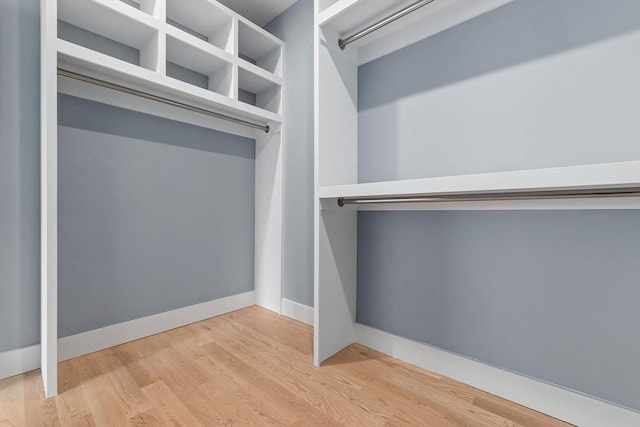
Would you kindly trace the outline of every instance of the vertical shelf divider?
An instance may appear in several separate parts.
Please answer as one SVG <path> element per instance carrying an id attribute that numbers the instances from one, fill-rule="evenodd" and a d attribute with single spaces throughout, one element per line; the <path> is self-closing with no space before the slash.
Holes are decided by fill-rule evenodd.
<path id="1" fill-rule="evenodd" d="M 347 209 L 339 210 L 331 206 L 324 206 L 319 196 L 319 188 L 326 185 L 339 184 L 352 184 L 357 182 L 357 137 L 358 133 L 357 88 L 357 50 L 339 50 L 337 42 L 338 34 L 329 28 L 318 27 L 319 3 L 316 2 L 314 38 L 315 71 L 314 80 L 315 114 L 314 144 L 316 160 L 314 229 L 314 295 L 315 307 L 314 330 L 314 363 L 317 367 L 325 360 L 355 341 L 357 265 L 357 211 Z"/>
<path id="2" fill-rule="evenodd" d="M 232 20 L 232 25 L 230 41 L 230 48 L 232 55 L 234 58 L 234 63 L 232 67 L 232 83 L 231 98 L 235 100 L 239 100 L 239 81 L 238 74 L 239 40 L 239 20 L 235 15 Z"/>
<path id="3" fill-rule="evenodd" d="M 41 371 L 44 388 L 44 393 L 47 398 L 57 395 L 57 368 L 58 356 L 57 352 L 58 300 L 58 237 L 57 233 L 58 221 L 58 182 L 57 99 L 57 2 L 41 1 L 41 62 L 40 66 L 41 80 L 41 201 L 41 314 Z"/>
<path id="4" fill-rule="evenodd" d="M 161 27 L 157 35 L 157 61 L 155 71 L 161 75 L 166 77 L 166 31 Z M 162 22 L 166 22 L 166 0 L 141 0 L 141 9 L 143 6 L 143 2 L 153 2 L 153 9 L 149 11 L 151 15 Z"/>

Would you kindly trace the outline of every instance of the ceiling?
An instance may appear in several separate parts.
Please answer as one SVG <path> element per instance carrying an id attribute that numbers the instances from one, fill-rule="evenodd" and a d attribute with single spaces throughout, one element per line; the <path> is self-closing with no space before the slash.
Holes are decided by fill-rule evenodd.
<path id="1" fill-rule="evenodd" d="M 298 0 L 218 0 L 223 4 L 262 27 L 294 4 Z"/>

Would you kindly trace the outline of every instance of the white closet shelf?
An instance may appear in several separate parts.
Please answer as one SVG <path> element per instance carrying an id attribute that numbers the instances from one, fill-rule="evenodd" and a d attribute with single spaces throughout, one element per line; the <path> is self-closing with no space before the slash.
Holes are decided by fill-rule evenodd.
<path id="1" fill-rule="evenodd" d="M 260 92 L 274 86 L 274 85 L 281 86 L 283 85 L 283 79 L 253 64 L 241 60 L 239 63 L 239 74 L 245 76 L 243 78 L 250 87 L 246 87 L 244 88 L 255 93 Z"/>
<path id="2" fill-rule="evenodd" d="M 614 189 L 636 187 L 640 186 L 640 161 L 596 164 L 577 166 L 525 170 L 501 172 L 392 181 L 340 185 L 320 186 L 318 190 L 318 198 L 327 199 L 343 197 L 347 198 L 411 196 L 432 196 L 448 194 L 474 194 L 508 192 L 533 191 Z"/>
<path id="3" fill-rule="evenodd" d="M 158 21 L 149 15 L 120 1 L 96 0 L 79 1 L 75 0 L 58 0 L 58 19 L 86 30 L 126 45 L 140 48 L 146 44 L 152 35 L 159 30 Z"/>
<path id="4" fill-rule="evenodd" d="M 119 84 L 138 89 L 158 95 L 167 97 L 191 104 L 223 113 L 227 113 L 239 118 L 268 123 L 282 123 L 282 115 L 253 106 L 214 92 L 160 74 L 156 72 L 74 44 L 64 40 L 58 39 L 58 64 L 63 68 L 73 71 L 87 74 Z M 136 109 L 133 103 L 131 109 Z"/>
<path id="5" fill-rule="evenodd" d="M 244 59 L 247 63 L 251 63 L 265 70 L 278 76 L 282 76 L 282 52 L 284 43 L 271 34 L 260 30 L 250 23 L 243 20 L 239 20 L 238 25 L 238 53 L 240 58 Z"/>
<path id="6" fill-rule="evenodd" d="M 227 48 L 232 50 L 232 28 L 233 16 L 230 11 L 220 4 L 205 0 L 191 0 L 187 2 L 184 0 L 167 0 L 166 5 L 166 12 L 167 22 L 181 25 L 207 38 L 211 44 L 216 45 L 221 48 Z"/>
<path id="7" fill-rule="evenodd" d="M 233 63 L 236 61 L 233 55 L 220 48 L 181 30 L 171 25 L 168 24 L 164 26 L 164 30 L 166 31 L 167 39 L 171 39 L 187 46 L 187 48 L 192 50 L 193 53 L 198 52 L 195 56 L 214 57 L 229 63 Z M 167 46 L 168 55 L 169 57 L 169 46 Z M 197 58 L 192 59 L 197 61 Z"/>

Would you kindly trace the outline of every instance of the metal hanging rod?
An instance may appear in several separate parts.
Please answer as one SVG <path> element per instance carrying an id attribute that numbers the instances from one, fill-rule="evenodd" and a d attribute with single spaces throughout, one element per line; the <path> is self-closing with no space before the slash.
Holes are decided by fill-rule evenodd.
<path id="1" fill-rule="evenodd" d="M 554 191 L 520 192 L 504 193 L 482 194 L 452 194 L 432 196 L 402 196 L 380 197 L 370 197 L 356 198 L 344 197 L 338 198 L 337 203 L 340 208 L 346 205 L 376 204 L 399 203 L 422 203 L 445 202 L 488 201 L 523 200 L 560 199 L 585 198 L 622 197 L 640 197 L 640 187 L 636 188 L 588 190 Z"/>
<path id="2" fill-rule="evenodd" d="M 424 6 L 434 1 L 435 0 L 420 0 L 394 13 L 359 31 L 345 38 L 338 38 L 338 45 L 341 50 L 344 50 L 347 45 L 354 42 L 387 25 Z"/>
<path id="3" fill-rule="evenodd" d="M 269 125 L 265 125 L 248 121 L 216 112 L 177 101 L 171 99 L 130 88 L 93 77 L 60 68 L 57 68 L 57 74 L 59 75 L 110 89 L 124 93 L 159 102 L 176 107 L 209 116 L 257 129 L 260 129 L 268 133 L 270 129 Z"/>

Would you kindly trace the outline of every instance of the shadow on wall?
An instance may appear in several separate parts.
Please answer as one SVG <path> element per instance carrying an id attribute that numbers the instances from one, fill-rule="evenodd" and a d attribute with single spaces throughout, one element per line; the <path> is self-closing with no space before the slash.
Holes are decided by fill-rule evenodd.
<path id="1" fill-rule="evenodd" d="M 634 0 L 606 1 L 516 1 L 360 67 L 358 71 L 359 137 L 358 164 L 359 182 L 369 182 L 568 166 L 636 160 L 640 158 L 640 146 L 636 143 L 640 132 L 635 115 L 640 105 L 640 63 L 634 55 L 640 44 L 640 3 Z"/>
<path id="2" fill-rule="evenodd" d="M 58 99 L 59 107 L 59 125 L 113 135 L 144 140 L 204 151 L 251 159 L 255 158 L 255 147 L 253 140 L 243 137 L 166 119 L 159 119 L 151 115 L 119 108 L 87 100 L 60 94 Z"/>
<path id="3" fill-rule="evenodd" d="M 616 0 L 613 8 L 609 2 L 587 0 L 578 2 L 547 0 L 528 1 L 517 0 L 479 17 L 364 65 L 359 68 L 359 111 L 389 103 L 404 97 L 427 91 L 492 72 L 576 48 L 639 29 L 640 2 L 633 0 Z M 386 81 L 386 85 L 381 85 L 374 91 L 368 90 L 371 81 Z"/>

